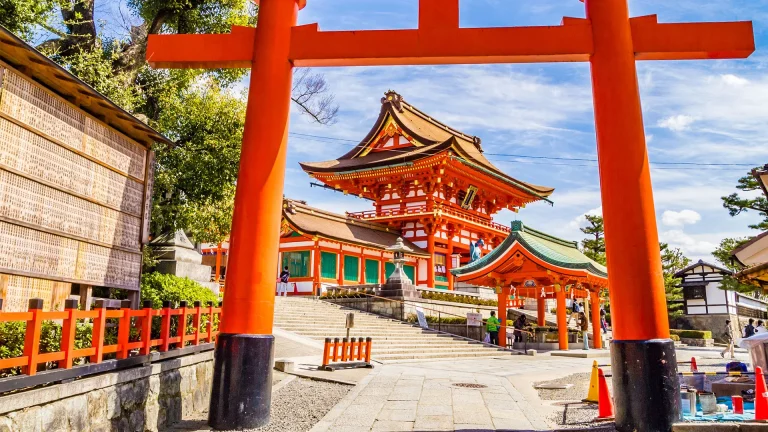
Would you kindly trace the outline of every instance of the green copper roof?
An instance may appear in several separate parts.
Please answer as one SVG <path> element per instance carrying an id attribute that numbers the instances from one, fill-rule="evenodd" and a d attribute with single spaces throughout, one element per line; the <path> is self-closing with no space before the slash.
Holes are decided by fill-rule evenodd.
<path id="1" fill-rule="evenodd" d="M 482 258 L 465 266 L 450 270 L 453 274 L 457 276 L 475 271 L 489 265 L 505 253 L 518 241 L 526 250 L 542 260 L 555 266 L 571 269 L 582 269 L 596 276 L 607 277 L 607 269 L 602 265 L 592 260 L 579 251 L 576 242 L 567 241 L 527 227 L 520 221 L 514 221 L 511 226 L 512 231 L 504 242 Z"/>

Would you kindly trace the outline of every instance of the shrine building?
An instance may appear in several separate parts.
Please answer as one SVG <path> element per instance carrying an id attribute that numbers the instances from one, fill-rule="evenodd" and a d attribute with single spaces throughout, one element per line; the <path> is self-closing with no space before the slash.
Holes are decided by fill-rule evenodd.
<path id="1" fill-rule="evenodd" d="M 451 271 L 459 281 L 494 288 L 498 295 L 498 314 L 506 317 L 507 301 L 511 296 L 515 298 L 537 299 L 537 324 L 544 327 L 547 299 L 556 299 L 559 349 L 568 350 L 566 299 L 581 299 L 587 306 L 592 303 L 590 322 L 595 323 L 600 319 L 599 306 L 602 296 L 608 288 L 608 276 L 606 267 L 592 260 L 579 251 L 577 242 L 567 241 L 527 227 L 521 221 L 513 221 L 509 236 L 494 250 L 476 261 Z M 592 347 L 602 348 L 599 325 L 593 325 Z M 499 335 L 500 343 L 505 344 L 506 327 L 503 323 Z"/>
<path id="2" fill-rule="evenodd" d="M 373 222 L 399 235 L 427 253 L 427 259 L 415 274 L 417 285 L 453 290 L 454 282 L 450 270 L 469 261 L 470 243 L 483 239 L 485 253 L 503 242 L 510 232 L 509 227 L 493 222 L 493 216 L 504 208 L 513 211 L 537 201 L 547 201 L 555 189 L 522 182 L 503 173 L 484 156 L 480 138 L 465 134 L 442 123 L 408 103 L 396 92 L 389 90 L 381 100 L 381 109 L 378 119 L 362 142 L 346 154 L 334 160 L 299 164 L 311 177 L 338 191 L 374 201 L 374 210 L 348 214 L 347 224 Z"/>

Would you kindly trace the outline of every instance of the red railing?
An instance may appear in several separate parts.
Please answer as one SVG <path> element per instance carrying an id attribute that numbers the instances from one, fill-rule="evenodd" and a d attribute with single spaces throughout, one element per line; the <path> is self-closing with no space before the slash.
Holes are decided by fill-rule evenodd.
<path id="1" fill-rule="evenodd" d="M 214 316 L 220 318 L 221 308 L 213 305 L 203 306 L 197 301 L 191 309 L 183 300 L 178 308 L 172 308 L 170 302 L 163 302 L 162 309 L 152 309 L 150 301 L 145 301 L 143 309 L 135 310 L 130 308 L 130 301 L 124 301 L 121 308 L 116 310 L 108 310 L 103 301 L 97 302 L 94 309 L 87 311 L 79 310 L 77 300 L 66 300 L 64 311 L 55 311 L 43 312 L 43 299 L 30 299 L 28 312 L 0 312 L 0 322 L 26 321 L 26 325 L 23 355 L 15 358 L 0 359 L 0 370 L 21 367 L 23 375 L 34 376 L 37 372 L 40 363 L 58 362 L 58 369 L 71 369 L 76 358 L 88 357 L 91 364 L 103 362 L 104 355 L 115 353 L 117 360 L 139 355 L 148 355 L 154 347 L 163 352 L 184 347 L 187 343 L 195 345 L 214 342 L 219 332 L 214 327 Z M 41 328 L 43 321 L 59 320 L 63 322 L 59 352 L 40 353 Z M 92 319 L 92 346 L 75 350 L 75 334 L 78 320 Z M 105 345 L 105 338 L 108 327 L 107 323 L 109 319 L 118 319 L 116 344 Z M 153 317 L 160 317 L 161 324 L 159 339 L 152 339 L 152 321 Z M 175 335 L 171 335 L 172 319 L 177 316 Z M 204 329 L 200 330 L 203 316 L 209 316 Z M 131 330 L 137 330 L 138 340 L 131 340 Z M 191 317 L 193 332 L 187 332 L 189 317 Z"/>
<path id="2" fill-rule="evenodd" d="M 482 226 L 484 226 L 499 231 L 507 233 L 511 231 L 510 227 L 492 221 L 478 216 L 463 212 L 458 211 L 452 208 L 440 206 L 430 210 L 425 204 L 424 206 L 389 209 L 383 209 L 380 211 L 373 210 L 360 212 L 346 213 L 350 217 L 363 220 L 370 219 L 381 219 L 406 216 L 418 214 L 431 213 L 434 211 Z"/>

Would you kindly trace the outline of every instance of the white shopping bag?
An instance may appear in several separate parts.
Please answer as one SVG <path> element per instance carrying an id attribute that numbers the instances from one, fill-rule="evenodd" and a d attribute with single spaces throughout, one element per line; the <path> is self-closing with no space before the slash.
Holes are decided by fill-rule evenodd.
<path id="1" fill-rule="evenodd" d="M 487 333 L 486 332 L 485 337 L 483 341 L 485 343 L 490 343 L 490 335 L 491 334 Z"/>

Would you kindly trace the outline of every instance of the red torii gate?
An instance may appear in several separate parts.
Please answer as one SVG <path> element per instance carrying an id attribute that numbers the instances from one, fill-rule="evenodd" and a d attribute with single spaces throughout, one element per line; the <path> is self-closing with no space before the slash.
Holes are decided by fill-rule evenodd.
<path id="1" fill-rule="evenodd" d="M 586 19 L 564 18 L 560 26 L 492 28 L 459 28 L 459 0 L 419 0 L 419 29 L 367 31 L 319 31 L 317 24 L 296 26 L 298 12 L 307 0 L 261 0 L 257 28 L 234 27 L 228 35 L 150 35 L 146 57 L 152 66 L 163 68 L 252 68 L 249 97 L 233 223 L 221 338 L 218 345 L 209 423 L 215 428 L 257 427 L 269 422 L 274 288 L 286 153 L 292 72 L 293 66 L 347 66 L 562 62 L 591 62 L 600 176 L 614 324 L 613 361 L 618 430 L 668 430 L 677 416 L 678 383 L 674 350 L 669 334 L 654 206 L 636 70 L 636 60 L 668 60 L 746 58 L 755 50 L 752 22 L 680 24 L 659 24 L 655 16 L 629 18 L 627 0 L 586 0 Z"/>

